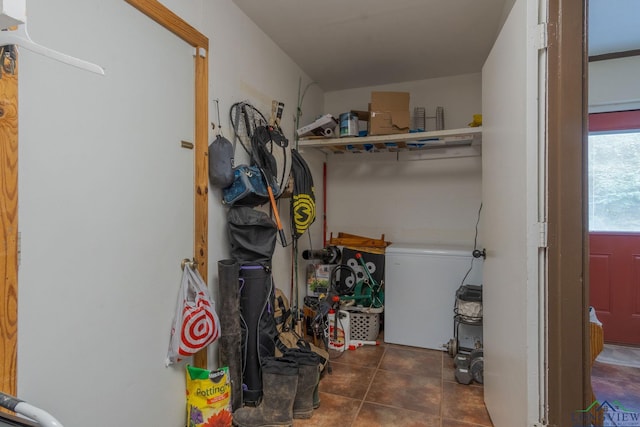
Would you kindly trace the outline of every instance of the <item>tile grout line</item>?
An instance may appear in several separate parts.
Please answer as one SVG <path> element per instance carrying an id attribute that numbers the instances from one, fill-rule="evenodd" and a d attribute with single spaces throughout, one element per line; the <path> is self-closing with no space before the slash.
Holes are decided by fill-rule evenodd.
<path id="1" fill-rule="evenodd" d="M 387 350 L 387 346 L 382 346 L 384 350 L 374 370 L 371 378 L 363 397 L 357 410 L 355 416 L 350 425 L 353 425 L 358 417 L 363 406 L 365 402 L 367 396 L 382 362 Z"/>

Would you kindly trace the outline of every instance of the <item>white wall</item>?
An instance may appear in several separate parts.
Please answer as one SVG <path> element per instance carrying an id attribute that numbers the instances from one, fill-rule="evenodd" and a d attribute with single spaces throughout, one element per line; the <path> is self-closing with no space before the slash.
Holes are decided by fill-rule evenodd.
<path id="1" fill-rule="evenodd" d="M 248 100 L 268 117 L 271 111 L 271 100 L 276 99 L 286 104 L 281 125 L 290 142 L 294 142 L 294 127 L 299 85 L 304 89 L 310 82 L 309 78 L 258 28 L 230 1 L 205 2 L 203 15 L 209 17 L 204 21 L 202 31 L 210 37 L 210 98 L 219 100 L 223 133 L 231 139 L 230 127 L 228 118 L 231 105 L 238 101 Z M 221 195 L 219 189 L 211 188 L 210 197 L 210 232 L 209 236 L 210 252 L 210 275 L 212 283 L 217 283 L 217 261 L 227 257 L 226 210 L 219 202 Z M 277 244 L 273 261 L 275 285 L 289 296 L 290 292 L 291 250 Z M 322 95 L 317 85 L 312 85 L 307 92 L 302 106 L 303 116 L 301 120 L 321 114 Z M 314 177 L 321 176 L 323 156 L 313 151 L 303 154 L 312 169 Z M 290 242 L 289 199 L 281 199 L 279 212 Z M 311 234 L 315 246 L 322 246 L 320 221 L 316 220 Z M 236 153 L 241 161 L 247 162 L 246 154 L 238 143 Z M 305 235 L 300 241 L 301 250 L 309 246 L 309 238 Z M 210 113 L 211 120 L 217 122 L 216 108 L 212 102 Z M 322 206 L 321 191 L 317 191 L 318 206 Z M 304 283 L 300 283 L 300 288 L 304 289 Z"/>
<path id="2" fill-rule="evenodd" d="M 396 161 L 395 155 L 387 153 L 328 155 L 327 202 L 328 232 L 344 232 L 374 237 L 384 234 L 386 240 L 398 243 L 440 243 L 473 246 L 478 211 L 481 201 L 481 157 L 412 161 Z M 446 129 L 466 127 L 474 114 L 481 113 L 481 74 L 472 74 L 374 87 L 368 87 L 327 93 L 325 97 L 325 112 L 337 115 L 351 109 L 367 109 L 371 91 L 410 91 L 411 106 L 425 106 L 428 115 L 435 115 L 435 106 L 444 106 Z M 434 121 L 427 121 L 427 130 L 434 130 Z"/>
<path id="3" fill-rule="evenodd" d="M 640 73 L 640 56 L 593 62 L 589 62 L 589 97 L 588 101 L 590 113 L 613 111 L 620 111 L 636 109 L 640 109 L 640 86 L 637 80 Z"/>
<path id="4" fill-rule="evenodd" d="M 184 426 L 184 367 L 163 367 L 180 276 L 180 259 L 193 256 L 193 152 L 180 148 L 180 139 L 193 140 L 193 49 L 122 0 L 78 0 L 28 0 L 29 31 L 34 41 L 106 67 L 104 78 L 80 71 L 25 51 L 20 52 L 19 224 L 22 237 L 22 259 L 19 271 L 18 342 L 18 396 L 50 411 L 66 426 Z M 228 0 L 213 2 L 168 0 L 163 2 L 210 38 L 210 99 L 219 98 L 225 134 L 230 137 L 227 119 L 230 104 L 246 99 L 262 109 L 274 98 L 286 102 L 284 128 L 291 137 L 300 76 L 304 85 L 310 80 Z M 220 190 L 210 190 L 209 284 L 217 292 L 217 260 L 228 257 L 225 210 L 220 204 Z M 289 249 L 279 248 L 274 260 L 277 285 L 289 289 Z M 303 108 L 308 115 L 319 114 L 322 101 L 319 91 L 310 89 Z M 313 168 L 321 167 L 322 156 L 308 156 Z M 288 219 L 288 200 L 280 200 L 282 215 Z M 218 122 L 214 102 L 210 103 L 210 121 Z M 218 365 L 215 345 L 210 352 L 211 367 Z"/>

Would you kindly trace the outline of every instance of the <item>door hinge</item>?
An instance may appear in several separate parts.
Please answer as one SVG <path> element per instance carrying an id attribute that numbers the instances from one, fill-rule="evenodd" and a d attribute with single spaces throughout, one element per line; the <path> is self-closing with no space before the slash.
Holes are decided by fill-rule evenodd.
<path id="1" fill-rule="evenodd" d="M 546 222 L 539 222 L 538 224 L 539 242 L 538 247 L 541 248 L 546 248 L 548 244 L 547 240 L 548 228 L 548 223 Z"/>
<path id="2" fill-rule="evenodd" d="M 548 48 L 548 36 L 547 23 L 541 23 L 537 25 L 537 31 L 535 43 L 537 49 L 540 50 Z"/>
<path id="3" fill-rule="evenodd" d="M 17 236 L 17 264 L 19 268 L 21 261 L 21 233 L 22 232 L 18 231 Z"/>

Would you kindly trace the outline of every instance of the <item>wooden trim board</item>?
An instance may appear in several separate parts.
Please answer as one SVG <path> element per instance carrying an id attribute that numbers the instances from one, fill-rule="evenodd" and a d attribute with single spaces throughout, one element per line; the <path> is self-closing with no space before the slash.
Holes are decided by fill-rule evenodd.
<path id="1" fill-rule="evenodd" d="M 208 50 L 209 46 L 209 39 L 193 27 L 166 7 L 156 0 L 125 0 L 125 1 L 156 22 L 195 48 L 199 47 Z"/>
<path id="2" fill-rule="evenodd" d="M 0 81 L 0 231 L 1 235 L 0 250 L 0 292 L 2 300 L 0 311 L 0 358 L 2 366 L 2 375 L 0 381 L 0 391 L 15 396 L 17 391 L 17 316 L 18 304 L 17 300 L 18 252 L 18 73 L 16 67 L 14 76 L 3 72 Z"/>

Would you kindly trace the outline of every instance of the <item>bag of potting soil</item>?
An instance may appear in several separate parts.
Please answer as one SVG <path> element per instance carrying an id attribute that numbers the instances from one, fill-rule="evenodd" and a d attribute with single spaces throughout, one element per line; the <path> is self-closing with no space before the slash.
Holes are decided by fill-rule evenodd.
<path id="1" fill-rule="evenodd" d="M 186 370 L 187 427 L 232 427 L 232 412 L 231 385 L 227 366 L 212 371 L 187 365 Z"/>

